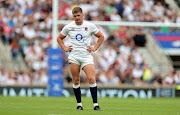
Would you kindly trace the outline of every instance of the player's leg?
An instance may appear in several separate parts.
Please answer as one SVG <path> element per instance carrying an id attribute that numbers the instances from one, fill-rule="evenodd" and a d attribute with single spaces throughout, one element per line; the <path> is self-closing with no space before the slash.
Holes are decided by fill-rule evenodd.
<path id="1" fill-rule="evenodd" d="M 70 63 L 70 70 L 72 75 L 73 83 L 73 88 L 77 103 L 77 109 L 75 110 L 83 110 L 81 100 L 81 94 L 80 83 L 80 79 L 79 75 L 80 71 L 80 65 L 74 63 Z"/>
<path id="2" fill-rule="evenodd" d="M 99 106 L 98 107 L 97 98 L 97 88 L 95 76 L 95 69 L 94 64 L 89 64 L 85 66 L 84 65 L 83 69 L 88 79 L 90 87 L 90 91 L 92 96 L 94 106 L 94 110 L 101 110 Z"/>

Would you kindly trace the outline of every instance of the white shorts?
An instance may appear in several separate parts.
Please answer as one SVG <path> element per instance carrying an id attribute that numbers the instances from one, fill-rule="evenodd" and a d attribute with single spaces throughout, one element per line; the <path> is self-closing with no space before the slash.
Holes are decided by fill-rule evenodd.
<path id="1" fill-rule="evenodd" d="M 87 55 L 83 56 L 79 55 L 79 56 L 71 54 L 69 54 L 68 59 L 69 63 L 74 63 L 80 65 L 81 69 L 83 69 L 83 67 L 89 64 L 94 64 L 93 60 L 93 56 L 91 55 Z"/>

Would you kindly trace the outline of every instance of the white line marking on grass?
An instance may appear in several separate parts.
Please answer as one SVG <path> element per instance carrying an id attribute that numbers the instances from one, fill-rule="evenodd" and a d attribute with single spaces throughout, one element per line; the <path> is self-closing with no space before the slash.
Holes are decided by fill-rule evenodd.
<path id="1" fill-rule="evenodd" d="M 126 109 L 130 110 L 128 109 L 135 110 L 147 110 L 148 112 L 148 110 L 152 111 L 157 110 L 157 111 L 162 110 L 164 109 L 152 109 L 140 108 L 122 108 L 124 107 L 120 108 L 121 109 Z M 167 110 L 163 110 L 166 111 L 174 111 L 174 109 L 165 109 Z"/>
<path id="2" fill-rule="evenodd" d="M 47 114 L 50 115 L 64 115 L 62 114 Z"/>

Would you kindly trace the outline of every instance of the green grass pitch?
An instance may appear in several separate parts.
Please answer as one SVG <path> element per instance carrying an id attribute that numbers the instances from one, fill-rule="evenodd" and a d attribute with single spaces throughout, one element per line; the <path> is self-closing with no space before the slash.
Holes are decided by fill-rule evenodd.
<path id="1" fill-rule="evenodd" d="M 94 111 L 93 109 L 92 98 L 82 97 L 82 102 L 84 110 L 80 111 L 75 110 L 76 106 L 76 102 L 74 97 L 68 97 L 70 98 L 64 97 L 4 97 L 0 96 L 0 115 L 180 115 L 180 98 L 162 98 L 156 99 L 158 98 L 146 99 L 139 99 L 129 98 L 125 99 L 115 98 L 100 98 L 98 99 L 100 107 L 101 107 L 103 111 Z"/>

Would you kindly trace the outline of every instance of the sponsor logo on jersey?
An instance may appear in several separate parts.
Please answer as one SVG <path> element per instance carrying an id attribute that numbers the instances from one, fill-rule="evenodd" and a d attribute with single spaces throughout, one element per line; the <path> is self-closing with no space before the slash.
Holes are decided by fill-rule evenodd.
<path id="1" fill-rule="evenodd" d="M 76 36 L 76 40 L 79 41 L 80 41 L 84 38 L 83 37 L 81 34 L 77 34 Z"/>

